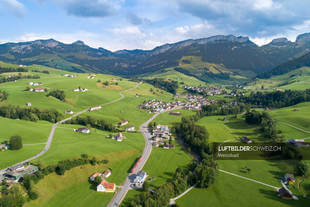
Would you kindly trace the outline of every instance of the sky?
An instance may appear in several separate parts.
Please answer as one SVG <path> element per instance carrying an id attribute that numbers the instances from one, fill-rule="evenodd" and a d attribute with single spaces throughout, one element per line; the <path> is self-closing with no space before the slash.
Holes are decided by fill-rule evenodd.
<path id="1" fill-rule="evenodd" d="M 247 36 L 258 45 L 266 44 L 274 38 L 285 37 L 294 42 L 297 35 L 303 33 L 310 32 L 310 0 L 304 0 L 0 0 L 0 43 L 11 42 L 30 41 L 38 39 L 47 39 L 52 38 L 65 43 L 70 43 L 80 40 L 94 48 L 101 47 L 113 51 L 124 49 L 151 49 L 160 45 L 190 39 L 204 38 L 215 35 L 225 35 L 232 34 L 238 36 Z"/>

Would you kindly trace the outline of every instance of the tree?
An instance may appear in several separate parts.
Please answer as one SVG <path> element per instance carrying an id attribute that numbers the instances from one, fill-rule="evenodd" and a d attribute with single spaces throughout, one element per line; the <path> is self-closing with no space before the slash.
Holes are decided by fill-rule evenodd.
<path id="1" fill-rule="evenodd" d="M 10 146 L 10 149 L 13 150 L 18 150 L 22 148 L 23 146 L 22 142 L 22 138 L 18 135 L 13 136 L 11 137 L 9 142 Z"/>
<path id="2" fill-rule="evenodd" d="M 147 192 L 149 188 L 149 184 L 146 180 L 143 184 L 143 191 Z"/>
<path id="3" fill-rule="evenodd" d="M 306 176 L 308 172 L 309 168 L 309 166 L 305 163 L 306 162 L 300 161 L 296 166 L 295 170 L 297 175 L 300 176 Z"/>
<path id="4" fill-rule="evenodd" d="M 95 177 L 95 178 L 93 182 L 96 186 L 100 184 L 102 182 L 102 178 L 99 176 Z"/>

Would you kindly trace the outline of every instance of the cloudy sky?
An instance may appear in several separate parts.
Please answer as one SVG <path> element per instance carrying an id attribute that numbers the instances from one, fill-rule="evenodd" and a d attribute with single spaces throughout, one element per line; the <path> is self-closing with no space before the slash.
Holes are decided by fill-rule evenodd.
<path id="1" fill-rule="evenodd" d="M 266 43 L 272 39 L 284 36 L 295 42 L 296 35 L 310 31 L 310 0 L 304 0 L 0 0 L 0 43 L 53 38 L 62 42 L 69 43 L 80 40 L 93 47 L 102 47 L 113 51 L 121 49 L 151 49 L 156 46 L 166 43 L 170 43 L 191 38 L 201 38 L 221 34 L 229 34 L 247 36 L 259 45 Z"/>

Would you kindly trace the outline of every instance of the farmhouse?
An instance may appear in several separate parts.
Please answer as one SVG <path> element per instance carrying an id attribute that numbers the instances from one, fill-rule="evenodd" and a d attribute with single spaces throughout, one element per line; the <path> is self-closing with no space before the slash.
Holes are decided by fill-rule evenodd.
<path id="1" fill-rule="evenodd" d="M 75 74 L 73 75 L 69 74 L 65 74 L 62 76 L 72 78 L 76 78 L 78 76 Z"/>
<path id="2" fill-rule="evenodd" d="M 74 112 L 70 110 L 66 110 L 65 113 L 68 114 L 73 114 Z"/>
<path id="3" fill-rule="evenodd" d="M 6 142 L 2 142 L 4 143 L 0 144 L 0 151 L 4 151 L 8 149 L 9 147 L 7 143 Z"/>
<path id="4" fill-rule="evenodd" d="M 128 124 L 128 120 L 123 120 L 125 121 L 121 121 L 119 124 L 119 126 L 123 126 Z"/>
<path id="5" fill-rule="evenodd" d="M 29 101 L 28 103 L 27 101 L 26 106 L 31 106 L 32 105 Z"/>
<path id="6" fill-rule="evenodd" d="M 6 173 L 4 174 L 7 179 L 8 177 L 8 181 L 9 180 L 17 182 L 25 175 L 33 174 L 34 173 L 38 171 L 38 167 L 37 167 L 33 165 L 26 165 L 28 166 L 22 165 L 16 165 L 18 166 L 14 166 L 8 169 Z"/>
<path id="7" fill-rule="evenodd" d="M 111 183 L 105 180 L 101 180 L 103 181 L 97 186 L 97 192 L 115 192 L 116 187 L 115 183 Z"/>
<path id="8" fill-rule="evenodd" d="M 289 142 L 288 143 L 293 145 L 297 147 L 310 147 L 310 143 L 306 142 L 304 141 L 306 140 L 300 139 L 291 139 L 287 141 Z"/>
<path id="9" fill-rule="evenodd" d="M 74 129 L 75 132 L 84 133 L 88 134 L 89 132 L 90 134 L 90 129 L 88 128 L 77 128 L 79 129 Z"/>
<path id="10" fill-rule="evenodd" d="M 89 90 L 86 88 L 82 88 L 78 87 L 80 88 L 76 88 L 72 91 L 77 92 L 86 92 Z"/>
<path id="11" fill-rule="evenodd" d="M 123 141 L 124 137 L 122 133 L 120 131 L 118 134 L 114 136 L 115 139 L 120 142 Z"/>
<path id="12" fill-rule="evenodd" d="M 103 178 L 108 178 L 111 174 L 111 170 L 109 169 L 105 171 L 102 175 Z"/>
<path id="13" fill-rule="evenodd" d="M 135 132 L 135 127 L 134 126 L 130 126 L 126 128 L 126 131 L 131 132 Z"/>
<path id="14" fill-rule="evenodd" d="M 32 88 L 28 90 L 31 90 L 29 91 L 36 92 L 45 92 L 45 89 L 43 88 Z"/>
<path id="15" fill-rule="evenodd" d="M 90 109 L 87 111 L 92 111 L 101 109 L 103 107 L 99 106 L 95 106 L 95 107 L 88 108 Z"/>
<path id="16" fill-rule="evenodd" d="M 42 82 L 29 82 L 29 85 L 32 86 L 36 86 L 43 85 Z"/>

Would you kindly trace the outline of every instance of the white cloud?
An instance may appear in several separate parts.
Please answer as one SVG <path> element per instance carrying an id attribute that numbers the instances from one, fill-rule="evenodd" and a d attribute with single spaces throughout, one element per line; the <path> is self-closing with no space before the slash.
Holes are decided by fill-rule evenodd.
<path id="1" fill-rule="evenodd" d="M 144 36 L 144 34 L 140 29 L 138 26 L 125 26 L 127 27 L 117 28 L 112 29 L 112 32 L 117 35 L 135 35 Z"/>
<path id="2" fill-rule="evenodd" d="M 2 10 L 8 10 L 14 14 L 16 16 L 20 17 L 25 15 L 26 13 L 26 11 L 24 5 L 17 0 L 1 0 L 0 3 L 0 8 L 2 8 Z"/>

